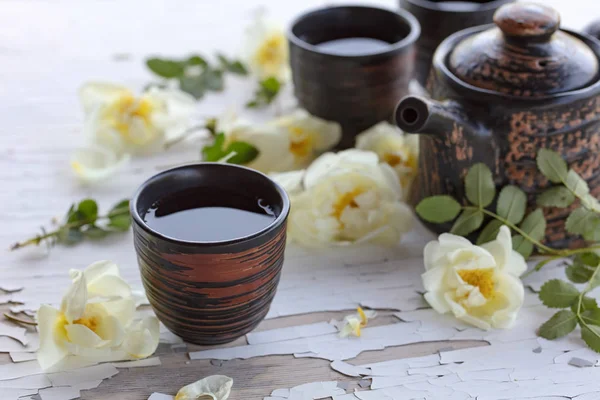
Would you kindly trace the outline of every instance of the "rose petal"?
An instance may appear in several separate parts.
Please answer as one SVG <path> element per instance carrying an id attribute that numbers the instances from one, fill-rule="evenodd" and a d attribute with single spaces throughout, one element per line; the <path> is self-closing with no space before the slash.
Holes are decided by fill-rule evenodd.
<path id="1" fill-rule="evenodd" d="M 153 354 L 158 346 L 159 338 L 159 323 L 157 317 L 148 317 L 135 323 L 127 330 L 125 338 L 122 345 L 123 350 L 130 354 L 133 358 L 144 358 Z"/>
<path id="2" fill-rule="evenodd" d="M 84 182 L 91 183 L 103 180 L 113 175 L 129 162 L 131 156 L 127 155 L 118 156 L 110 149 L 100 146 L 90 146 L 90 147 L 79 149 L 72 154 L 70 164 L 75 175 Z"/>
<path id="3" fill-rule="evenodd" d="M 175 400 L 206 400 L 210 399 L 215 400 L 228 400 L 233 384 L 233 379 L 229 377 L 220 375 L 213 375 L 188 385 L 180 389 L 175 397 Z"/>
<path id="4" fill-rule="evenodd" d="M 127 88 L 123 86 L 110 83 L 100 82 L 90 82 L 85 84 L 80 88 L 79 93 L 80 100 L 86 113 L 90 112 L 99 105 L 109 103 L 124 95 L 132 95 L 131 91 Z"/>
<path id="5" fill-rule="evenodd" d="M 79 324 L 67 324 L 65 328 L 67 335 L 68 340 L 73 344 L 85 347 L 97 348 L 106 345 L 108 341 L 105 341 L 93 331 L 86 326 Z"/>
<path id="6" fill-rule="evenodd" d="M 62 345 L 64 334 L 62 330 L 62 325 L 60 322 L 62 317 L 60 311 L 48 305 L 42 305 L 37 313 L 37 319 L 40 344 L 37 353 L 37 358 L 40 365 L 43 370 L 49 370 L 62 361 L 67 356 L 68 352 L 66 348 Z"/>
<path id="7" fill-rule="evenodd" d="M 87 286 L 85 277 L 82 271 L 73 269 L 69 271 L 72 280 L 72 283 L 69 289 L 62 299 L 61 310 L 69 324 L 78 319 L 83 315 L 87 301 Z"/>

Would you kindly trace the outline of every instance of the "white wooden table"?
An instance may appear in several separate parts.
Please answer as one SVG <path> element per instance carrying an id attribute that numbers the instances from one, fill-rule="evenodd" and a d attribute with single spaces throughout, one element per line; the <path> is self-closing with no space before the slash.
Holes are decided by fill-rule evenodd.
<path id="1" fill-rule="evenodd" d="M 145 57 L 156 54 L 176 57 L 195 52 L 210 55 L 217 50 L 233 56 L 240 50 L 245 28 L 257 7 L 264 6 L 272 16 L 285 24 L 304 10 L 338 2 L 317 0 L 289 1 L 264 0 L 260 2 L 236 0 L 207 1 L 159 0 L 131 1 L 105 0 L 76 1 L 56 0 L 1 0 L 0 5 L 0 176 L 3 187 L 0 193 L 0 245 L 7 249 L 11 243 L 29 237 L 54 217 L 62 217 L 71 203 L 92 196 L 105 209 L 123 198 L 128 198 L 141 182 L 165 166 L 199 159 L 199 146 L 181 146 L 152 157 L 137 159 L 116 178 L 96 186 L 81 186 L 71 174 L 68 163 L 71 152 L 85 143 L 81 133 L 82 115 L 75 92 L 81 84 L 92 79 L 122 83 L 139 90 L 153 78 L 144 65 Z M 295 359 L 291 355 L 227 361 L 220 367 L 205 361 L 188 361 L 187 352 L 175 353 L 168 345 L 161 345 L 157 353 L 161 358 L 163 366 L 124 370 L 95 389 L 81 393 L 83 399 L 145 399 L 153 392 L 174 393 L 182 386 L 212 373 L 233 376 L 235 384 L 231 399 L 260 399 L 276 388 L 323 380 L 357 380 L 342 376 L 331 369 L 326 361 L 307 358 Z M 73 248 L 55 247 L 48 255 L 44 248 L 1 253 L 0 283 L 20 281 L 24 287 L 37 282 L 61 279 L 64 287 L 68 285 L 67 272 L 69 268 L 82 268 L 99 259 L 112 259 L 120 265 L 126 278 L 138 275 L 131 233 L 94 243 L 84 243 Z M 231 77 L 223 94 L 209 94 L 198 106 L 198 116 L 219 116 L 228 106 L 241 110 L 253 91 L 253 81 Z M 589 0 L 544 0 L 561 12 L 564 26 L 579 30 L 593 19 L 600 17 L 600 3 Z M 357 364 L 430 354 L 447 344 L 432 342 L 364 353 L 352 362 Z M 329 312 L 266 320 L 259 329 L 264 329 L 339 318 L 346 312 Z M 419 257 L 424 242 L 431 238 L 424 233 L 420 238 L 415 235 L 399 249 L 412 257 Z M 360 1 L 395 8 L 394 0 Z M 270 113 L 249 112 L 250 118 L 267 119 Z M 388 323 L 392 317 L 384 317 L 375 321 L 374 325 Z M 464 341 L 453 346 L 475 346 L 478 342 Z M 0 363 L 11 362 L 6 354 L 0 354 Z"/>

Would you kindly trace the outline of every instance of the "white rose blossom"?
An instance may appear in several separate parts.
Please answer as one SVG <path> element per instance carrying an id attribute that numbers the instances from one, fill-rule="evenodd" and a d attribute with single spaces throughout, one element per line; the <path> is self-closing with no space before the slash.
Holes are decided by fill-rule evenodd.
<path id="1" fill-rule="evenodd" d="M 418 171 L 419 143 L 418 135 L 405 134 L 397 127 L 389 123 L 384 121 L 363 132 L 356 137 L 356 148 L 375 152 L 378 156 L 380 161 L 388 164 L 393 168 L 401 182 L 405 195 L 407 195 L 411 185 Z"/>
<path id="2" fill-rule="evenodd" d="M 82 86 L 79 93 L 84 112 L 84 135 L 88 142 L 88 147 L 76 151 L 71 158 L 71 166 L 75 175 L 84 181 L 91 182 L 104 179 L 113 174 L 128 161 L 130 154 L 145 154 L 161 149 L 165 142 L 176 138 L 185 132 L 190 125 L 191 118 L 195 109 L 195 101 L 193 97 L 179 90 L 152 88 L 138 96 L 126 87 L 109 83 L 91 82 Z"/>
<path id="3" fill-rule="evenodd" d="M 289 115 L 281 117 L 265 124 L 255 124 L 242 120 L 238 120 L 230 114 L 220 118 L 217 124 L 217 130 L 225 133 L 225 146 L 232 142 L 239 141 L 247 142 L 259 150 L 259 155 L 246 166 L 264 172 L 282 172 L 304 168 L 320 154 L 325 151 L 329 150 L 337 144 L 341 137 L 341 128 L 338 123 L 326 121 L 311 115 L 303 110 L 297 110 Z"/>
<path id="4" fill-rule="evenodd" d="M 73 282 L 63 298 L 59 309 L 43 304 L 38 311 L 37 318 L 40 342 L 37 358 L 42 369 L 49 371 L 63 370 L 108 361 L 143 358 L 150 356 L 157 349 L 159 338 L 159 324 L 156 317 L 149 317 L 139 320 L 134 320 L 135 302 L 128 284 L 120 277 L 118 268 L 113 262 L 99 261 L 89 266 L 83 271 L 72 269 L 69 274 Z"/>
<path id="5" fill-rule="evenodd" d="M 313 162 L 306 171 L 297 171 L 284 174 L 273 174 L 273 178 L 282 184 L 290 196 L 292 204 L 291 211 L 288 221 L 288 233 L 290 240 L 305 246 L 322 246 L 373 243 L 388 245 L 396 245 L 403 234 L 410 230 L 413 218 L 410 208 L 402 202 L 402 189 L 395 174 L 387 164 L 379 162 L 375 153 L 353 149 L 336 153 L 326 153 Z"/>
<path id="6" fill-rule="evenodd" d="M 512 249 L 512 241 L 509 228 L 502 225 L 495 240 L 480 246 L 473 245 L 470 241 L 462 237 L 447 233 L 440 235 L 439 240 L 428 243 L 424 249 L 424 260 L 426 272 L 422 276 L 424 287 L 426 291 L 425 299 L 436 311 L 443 314 L 451 312 L 460 320 L 485 330 L 492 328 L 509 328 L 513 326 L 524 301 L 524 288 L 519 276 L 523 274 L 527 267 L 525 260 L 521 255 Z"/>
<path id="7" fill-rule="evenodd" d="M 289 48 L 287 38 L 283 27 L 278 23 L 267 18 L 265 12 L 259 12 L 246 30 L 245 35 L 244 52 L 243 57 L 251 73 L 261 80 L 272 77 L 277 79 L 282 83 L 289 81 L 291 74 L 289 63 Z"/>

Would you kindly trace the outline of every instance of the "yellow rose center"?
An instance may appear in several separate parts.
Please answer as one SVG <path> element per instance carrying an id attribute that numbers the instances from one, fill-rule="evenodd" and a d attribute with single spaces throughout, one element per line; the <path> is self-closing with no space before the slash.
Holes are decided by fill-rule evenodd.
<path id="1" fill-rule="evenodd" d="M 141 120 L 147 130 L 151 125 L 151 118 L 154 107 L 150 100 L 143 96 L 137 100 L 132 94 L 128 93 L 121 96 L 116 100 L 105 110 L 104 117 L 112 128 L 119 132 L 124 139 L 135 144 L 144 144 L 146 137 L 131 136 L 131 126 L 134 120 Z"/>
<path id="2" fill-rule="evenodd" d="M 97 317 L 93 316 L 91 317 L 83 317 L 77 320 L 73 321 L 74 324 L 78 324 L 86 326 L 88 328 L 94 332 L 95 332 L 98 327 L 98 321 Z"/>
<path id="3" fill-rule="evenodd" d="M 284 47 L 286 44 L 286 40 L 284 36 L 280 34 L 276 34 L 266 39 L 263 43 L 258 50 L 257 55 L 257 60 L 259 64 L 263 66 L 270 65 L 278 65 L 284 62 L 285 54 Z"/>
<path id="4" fill-rule="evenodd" d="M 480 292 L 486 299 L 490 299 L 494 295 L 495 289 L 495 285 L 493 279 L 493 269 L 465 269 L 463 270 L 459 270 L 458 273 L 462 280 L 468 284 L 472 286 L 478 287 Z"/>
<path id="5" fill-rule="evenodd" d="M 332 215 L 339 221 L 344 210 L 348 207 L 354 208 L 358 208 L 358 205 L 355 200 L 356 197 L 361 194 L 364 193 L 364 189 L 360 188 L 356 188 L 351 191 L 342 194 L 333 205 L 333 211 Z"/>
<path id="6" fill-rule="evenodd" d="M 402 158 L 398 155 L 394 153 L 385 153 L 383 156 L 383 161 L 393 167 L 394 167 L 402 162 Z"/>
<path id="7" fill-rule="evenodd" d="M 309 155 L 312 151 L 313 143 L 313 136 L 309 134 L 299 127 L 290 127 L 289 130 L 291 134 L 290 139 L 289 151 L 294 155 L 298 157 L 305 157 Z"/>

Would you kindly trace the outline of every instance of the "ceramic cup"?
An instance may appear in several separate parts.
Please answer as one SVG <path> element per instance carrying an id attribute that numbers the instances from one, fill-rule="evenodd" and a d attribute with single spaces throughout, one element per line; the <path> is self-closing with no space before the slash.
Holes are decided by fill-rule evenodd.
<path id="1" fill-rule="evenodd" d="M 501 6 L 515 0 L 482 0 L 460 1 L 420 0 L 399 0 L 400 7 L 408 11 L 416 17 L 420 23 L 422 28 L 421 35 L 417 43 L 417 56 L 415 78 L 421 85 L 425 86 L 429 73 L 434 53 L 439 44 L 448 36 L 458 31 L 471 27 L 492 23 L 494 13 Z"/>
<path id="2" fill-rule="evenodd" d="M 283 262 L 286 239 L 286 222 L 290 207 L 285 190 L 266 176 L 248 168 L 229 164 L 211 163 L 201 163 L 179 167 L 165 171 L 151 178 L 141 185 L 131 202 L 134 242 L 143 283 L 150 303 L 160 321 L 172 332 L 187 342 L 198 344 L 219 344 L 232 341 L 255 328 L 266 315 L 276 290 Z M 272 208 L 277 216 L 273 223 L 262 230 L 248 236 L 224 241 L 207 242 L 178 240 L 164 235 L 145 224 L 143 216 L 154 202 L 174 192 L 197 187 L 205 187 L 209 196 L 212 188 L 235 189 L 265 200 Z"/>
<path id="3" fill-rule="evenodd" d="M 383 120 L 390 119 L 397 100 L 408 93 L 408 86 L 412 76 L 415 55 L 414 44 L 419 36 L 420 28 L 416 19 L 406 11 L 394 11 L 378 8 L 358 6 L 340 6 L 321 9 L 306 13 L 293 22 L 288 34 L 293 82 L 296 97 L 300 105 L 312 114 L 341 124 L 343 135 L 339 148 L 346 148 L 354 146 L 354 137 L 362 131 Z M 346 38 L 369 38 L 386 42 L 382 48 L 357 54 L 340 53 L 320 47 L 323 43 Z"/>

